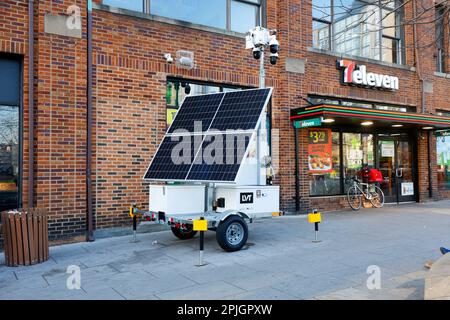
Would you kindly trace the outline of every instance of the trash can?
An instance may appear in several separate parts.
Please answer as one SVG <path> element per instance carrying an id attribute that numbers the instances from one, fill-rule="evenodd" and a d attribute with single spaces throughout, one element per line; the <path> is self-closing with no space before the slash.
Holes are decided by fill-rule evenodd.
<path id="1" fill-rule="evenodd" d="M 37 208 L 28 208 L 24 209 L 6 211 L 1 213 L 2 230 L 4 242 L 4 246 L 5 262 L 7 266 L 11 266 L 30 265 L 46 261 L 49 257 L 48 232 L 48 216 L 46 210 Z"/>

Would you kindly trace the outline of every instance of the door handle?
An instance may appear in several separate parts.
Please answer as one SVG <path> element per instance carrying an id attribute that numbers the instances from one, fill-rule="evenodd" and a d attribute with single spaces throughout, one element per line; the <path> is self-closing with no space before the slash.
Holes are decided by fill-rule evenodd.
<path id="1" fill-rule="evenodd" d="M 402 168 L 398 168 L 397 170 L 396 168 L 396 175 L 399 179 L 400 178 L 403 176 L 403 170 Z"/>

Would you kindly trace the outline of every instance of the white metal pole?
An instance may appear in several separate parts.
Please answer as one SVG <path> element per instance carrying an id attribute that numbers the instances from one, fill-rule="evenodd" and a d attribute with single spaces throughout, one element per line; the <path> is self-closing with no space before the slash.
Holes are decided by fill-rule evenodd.
<path id="1" fill-rule="evenodd" d="M 261 48 L 260 66 L 259 84 L 259 88 L 265 88 L 265 76 L 264 59 L 264 47 Z"/>
<path id="2" fill-rule="evenodd" d="M 261 185 L 261 158 L 260 160 L 261 154 L 261 149 L 260 151 L 261 145 L 261 130 L 265 130 L 265 126 L 263 129 L 261 125 L 265 123 L 265 121 L 262 121 L 257 131 L 257 185 Z M 264 57 L 265 59 L 264 50 L 264 46 L 262 46 L 261 49 L 260 65 L 259 80 L 259 88 L 263 89 L 264 87 L 265 89 L 265 72 Z"/>

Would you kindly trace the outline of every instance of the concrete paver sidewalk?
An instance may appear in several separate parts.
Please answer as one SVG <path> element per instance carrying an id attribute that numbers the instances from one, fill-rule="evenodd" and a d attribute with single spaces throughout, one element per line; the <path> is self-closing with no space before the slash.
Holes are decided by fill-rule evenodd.
<path id="1" fill-rule="evenodd" d="M 100 239 L 92 243 L 80 243 L 51 247 L 50 252 L 51 259 L 45 263 L 28 267 L 9 268 L 4 265 L 4 254 L 0 252 L 0 299 L 423 299 L 424 292 L 425 261 L 436 260 L 440 255 L 438 247 L 450 244 L 450 200 L 430 203 L 387 206 L 382 209 L 324 214 L 320 230 L 321 243 L 311 243 L 315 233 L 304 216 L 290 216 L 259 220 L 251 224 L 248 249 L 233 253 L 226 253 L 216 244 L 214 231 L 206 233 L 205 259 L 209 264 L 200 268 L 195 266 L 198 258 L 198 236 L 192 240 L 182 241 L 175 238 L 170 231 L 138 234 L 139 243 L 130 243 L 131 236 Z M 67 268 L 71 265 L 79 266 L 81 273 L 81 289 L 67 289 Z M 367 283 L 369 266 L 376 266 L 380 272 L 381 289 L 368 290 Z"/>

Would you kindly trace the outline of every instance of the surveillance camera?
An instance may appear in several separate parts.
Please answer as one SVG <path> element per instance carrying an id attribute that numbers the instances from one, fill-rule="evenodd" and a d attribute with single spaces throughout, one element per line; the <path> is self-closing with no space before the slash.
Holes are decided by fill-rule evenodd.
<path id="1" fill-rule="evenodd" d="M 273 54 L 277 53 L 279 50 L 279 43 L 276 38 L 275 36 L 271 36 L 271 38 L 269 44 L 270 52 Z"/>
<path id="2" fill-rule="evenodd" d="M 260 48 L 254 48 L 253 51 L 253 55 L 254 59 L 259 60 L 261 57 L 261 52 Z"/>
<path id="3" fill-rule="evenodd" d="M 185 88 L 185 94 L 188 95 L 190 94 L 191 90 L 191 85 L 190 87 L 189 83 L 186 83 Z"/>
<path id="4" fill-rule="evenodd" d="M 168 63 L 172 63 L 174 60 L 171 55 L 170 53 L 166 53 L 165 55 L 164 53 L 164 57 Z"/>
<path id="5" fill-rule="evenodd" d="M 277 63 L 278 59 L 279 58 L 278 53 L 271 53 L 270 56 L 270 62 L 273 66 L 274 65 Z"/>

